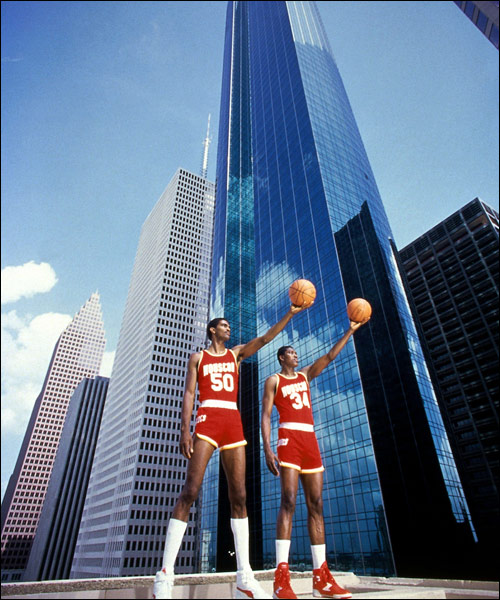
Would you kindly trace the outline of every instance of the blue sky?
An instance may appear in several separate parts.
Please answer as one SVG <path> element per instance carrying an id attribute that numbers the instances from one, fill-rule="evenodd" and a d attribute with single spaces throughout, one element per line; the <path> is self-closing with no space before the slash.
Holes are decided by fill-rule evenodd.
<path id="1" fill-rule="evenodd" d="M 103 374 L 108 374 L 116 346 L 140 230 L 143 222 L 179 166 L 199 173 L 208 114 L 212 115 L 212 140 L 209 176 L 214 178 L 226 1 L 154 2 L 1 2 L 2 98 L 1 192 L 2 196 L 2 495 L 11 474 L 34 401 L 41 388 L 55 342 L 66 325 L 95 290 L 100 292 L 108 344 Z M 451 1 L 445 2 L 319 2 L 319 9 L 357 121 L 399 249 L 477 196 L 498 210 L 498 52 Z"/>

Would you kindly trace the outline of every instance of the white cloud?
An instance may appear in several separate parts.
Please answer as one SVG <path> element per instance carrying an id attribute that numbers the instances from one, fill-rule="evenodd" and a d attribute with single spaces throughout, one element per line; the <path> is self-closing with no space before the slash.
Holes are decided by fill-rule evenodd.
<path id="1" fill-rule="evenodd" d="M 3 304 L 17 301 L 23 297 L 30 298 L 36 294 L 49 292 L 54 287 L 58 280 L 55 272 L 49 263 L 43 263 L 36 264 L 33 260 L 20 266 L 9 266 L 2 269 L 1 274 L 1 303 Z"/>
<path id="2" fill-rule="evenodd" d="M 43 383 L 57 339 L 72 320 L 72 316 L 56 313 L 46 313 L 33 318 L 29 316 L 24 317 L 20 316 L 14 310 L 2 315 L 1 340 L 1 348 L 2 370 L 1 378 L 2 400 L 1 412 L 2 420 L 2 437 L 5 433 L 24 434 L 36 398 L 41 390 Z"/>

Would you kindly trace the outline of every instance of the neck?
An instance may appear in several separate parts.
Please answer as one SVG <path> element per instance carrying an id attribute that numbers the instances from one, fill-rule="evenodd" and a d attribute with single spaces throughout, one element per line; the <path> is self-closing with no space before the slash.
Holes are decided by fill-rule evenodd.
<path id="1" fill-rule="evenodd" d="M 297 373 L 293 367 L 289 367 L 283 366 L 282 369 L 281 374 L 285 376 L 292 377 Z"/>
<path id="2" fill-rule="evenodd" d="M 218 340 L 213 340 L 211 344 L 208 349 L 208 351 L 214 354 L 223 354 L 226 350 L 224 342 L 222 342 Z"/>

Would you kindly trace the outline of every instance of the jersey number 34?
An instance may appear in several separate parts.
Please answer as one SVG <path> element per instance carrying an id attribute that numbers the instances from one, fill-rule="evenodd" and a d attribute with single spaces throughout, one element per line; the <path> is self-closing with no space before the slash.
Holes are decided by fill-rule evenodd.
<path id="1" fill-rule="evenodd" d="M 299 410 L 305 406 L 310 408 L 310 404 L 308 394 L 307 392 L 303 392 L 302 397 L 300 393 L 295 392 L 290 395 L 290 400 L 293 401 L 292 408 Z"/>

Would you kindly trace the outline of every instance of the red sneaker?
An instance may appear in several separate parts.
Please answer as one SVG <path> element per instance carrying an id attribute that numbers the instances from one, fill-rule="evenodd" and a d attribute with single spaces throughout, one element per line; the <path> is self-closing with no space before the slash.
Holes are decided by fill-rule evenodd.
<path id="1" fill-rule="evenodd" d="M 352 598 L 352 594 L 347 590 L 340 587 L 336 582 L 328 568 L 326 560 L 319 569 L 313 570 L 313 597 L 344 599 Z"/>
<path id="2" fill-rule="evenodd" d="M 278 565 L 275 573 L 273 598 L 280 599 L 297 599 L 297 597 L 291 588 L 289 567 L 287 563 L 283 562 Z"/>

